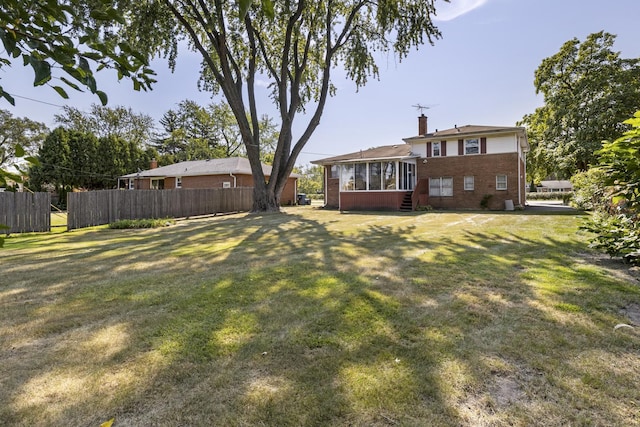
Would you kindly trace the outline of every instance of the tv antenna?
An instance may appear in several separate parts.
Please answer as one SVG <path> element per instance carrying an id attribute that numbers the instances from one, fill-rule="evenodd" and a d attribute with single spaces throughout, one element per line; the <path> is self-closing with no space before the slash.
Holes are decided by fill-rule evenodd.
<path id="1" fill-rule="evenodd" d="M 427 110 L 431 108 L 431 106 L 423 105 L 422 105 L 419 103 L 416 104 L 411 106 L 413 107 L 420 111 L 421 115 L 423 115 L 425 110 Z"/>

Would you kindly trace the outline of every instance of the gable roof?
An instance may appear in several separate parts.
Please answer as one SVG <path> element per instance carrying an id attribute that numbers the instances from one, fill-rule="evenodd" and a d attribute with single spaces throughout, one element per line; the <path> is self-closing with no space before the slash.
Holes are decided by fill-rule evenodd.
<path id="1" fill-rule="evenodd" d="M 165 177 L 179 177 L 190 176 L 213 175 L 243 174 L 252 175 L 251 167 L 248 158 L 233 157 L 231 158 L 208 159 L 206 160 L 186 161 L 130 174 L 124 175 L 120 178 L 136 178 Z M 262 169 L 265 176 L 270 176 L 272 167 L 262 163 Z M 298 178 L 299 175 L 291 173 L 290 177 Z"/>
<path id="2" fill-rule="evenodd" d="M 402 143 L 393 145 L 376 147 L 342 155 L 311 161 L 311 163 L 321 165 L 353 161 L 399 159 L 417 157 L 419 157 L 411 152 L 411 145 Z"/>

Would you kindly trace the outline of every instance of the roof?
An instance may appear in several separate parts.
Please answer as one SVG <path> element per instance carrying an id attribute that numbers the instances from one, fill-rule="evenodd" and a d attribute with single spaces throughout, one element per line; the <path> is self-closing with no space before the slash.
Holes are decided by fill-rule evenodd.
<path id="1" fill-rule="evenodd" d="M 572 188 L 572 184 L 570 181 L 566 180 L 545 180 L 540 182 L 541 186 L 544 187 L 554 189 L 559 189 Z"/>
<path id="2" fill-rule="evenodd" d="M 312 161 L 311 163 L 321 165 L 345 162 L 359 160 L 376 160 L 399 159 L 405 158 L 418 157 L 411 152 L 411 146 L 405 143 L 393 145 L 376 147 L 347 154 Z"/>
<path id="3" fill-rule="evenodd" d="M 163 177 L 180 177 L 191 176 L 214 175 L 242 174 L 251 175 L 252 173 L 250 164 L 248 158 L 235 157 L 230 158 L 209 159 L 205 160 L 186 161 L 125 175 L 120 178 L 140 178 Z M 270 176 L 272 167 L 262 163 L 263 172 L 266 176 Z M 300 175 L 292 174 L 289 176 L 297 178 Z"/>
<path id="4" fill-rule="evenodd" d="M 475 125 L 466 125 L 461 127 L 455 126 L 454 128 L 442 130 L 412 137 L 406 138 L 403 140 L 427 139 L 444 137 L 461 135 L 462 136 L 482 134 L 509 133 L 525 133 L 525 127 L 509 127 L 497 126 Z"/>

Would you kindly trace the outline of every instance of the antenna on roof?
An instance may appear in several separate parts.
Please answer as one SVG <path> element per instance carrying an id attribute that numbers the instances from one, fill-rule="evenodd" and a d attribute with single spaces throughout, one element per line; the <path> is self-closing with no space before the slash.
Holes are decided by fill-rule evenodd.
<path id="1" fill-rule="evenodd" d="M 412 105 L 412 107 L 413 107 L 420 111 L 421 114 L 424 114 L 424 110 L 427 110 L 431 108 L 430 106 L 425 106 L 418 103 L 419 104 Z"/>

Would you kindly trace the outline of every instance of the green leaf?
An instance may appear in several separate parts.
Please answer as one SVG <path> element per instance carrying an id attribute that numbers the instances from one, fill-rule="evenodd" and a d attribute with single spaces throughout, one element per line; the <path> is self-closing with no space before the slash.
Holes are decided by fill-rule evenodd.
<path id="1" fill-rule="evenodd" d="M 36 59 L 32 57 L 30 61 L 31 65 L 34 70 L 35 74 L 34 82 L 34 86 L 39 86 L 44 84 L 48 82 L 51 78 L 51 67 L 49 63 L 45 61 Z"/>
<path id="2" fill-rule="evenodd" d="M 102 91 L 96 91 L 96 93 L 100 100 L 103 106 L 106 105 L 107 105 L 108 99 L 107 94 Z"/>
<path id="3" fill-rule="evenodd" d="M 241 20 L 245 20 L 244 19 L 247 13 L 253 2 L 253 0 L 239 0 L 239 15 Z"/>
<path id="4" fill-rule="evenodd" d="M 274 4 L 273 0 L 262 0 L 262 11 L 269 20 L 273 21 L 275 18 L 275 13 Z"/>
<path id="5" fill-rule="evenodd" d="M 54 86 L 53 88 L 61 97 L 65 99 L 69 99 L 69 97 L 62 87 L 58 86 Z"/>
<path id="6" fill-rule="evenodd" d="M 60 81 L 61 80 L 66 84 L 76 90 L 82 92 L 82 91 L 79 86 L 65 78 L 66 77 L 60 77 Z"/>
<path id="7" fill-rule="evenodd" d="M 32 165 L 36 166 L 40 165 L 40 161 L 39 161 L 38 157 L 32 156 L 28 156 L 23 159 Z"/>
<path id="8" fill-rule="evenodd" d="M 11 105 L 15 106 L 15 100 L 11 95 L 6 92 L 5 93 L 0 85 L 0 97 L 2 97 L 6 99 Z"/>
<path id="9" fill-rule="evenodd" d="M 25 151 L 21 144 L 16 144 L 14 147 L 15 156 L 18 157 L 22 157 L 25 155 Z"/>

